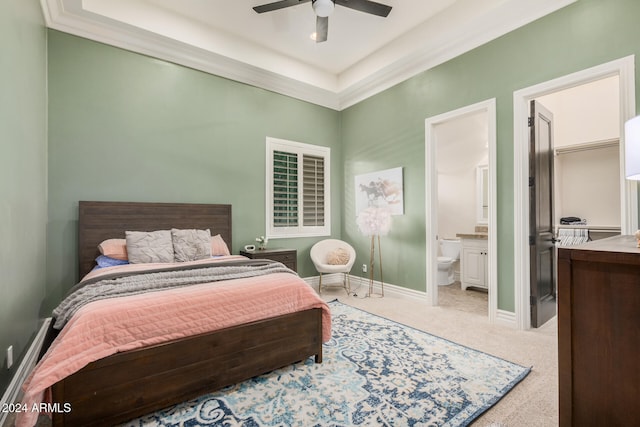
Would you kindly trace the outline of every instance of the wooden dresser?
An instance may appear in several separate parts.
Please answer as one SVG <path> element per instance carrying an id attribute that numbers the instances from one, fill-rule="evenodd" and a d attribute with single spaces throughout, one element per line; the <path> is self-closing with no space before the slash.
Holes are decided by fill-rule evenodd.
<path id="1" fill-rule="evenodd" d="M 560 426 L 640 426 L 640 251 L 633 236 L 617 236 L 573 247 L 558 249 L 558 320 L 559 396 Z"/>
<path id="2" fill-rule="evenodd" d="M 275 248 L 273 249 L 269 249 L 249 251 L 241 250 L 239 254 L 252 259 L 268 259 L 280 262 L 293 271 L 297 272 L 297 251 L 294 249 L 279 249 Z"/>

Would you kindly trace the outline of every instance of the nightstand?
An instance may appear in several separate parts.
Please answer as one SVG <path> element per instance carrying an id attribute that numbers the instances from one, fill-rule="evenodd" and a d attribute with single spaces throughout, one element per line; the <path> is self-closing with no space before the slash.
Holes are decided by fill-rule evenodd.
<path id="1" fill-rule="evenodd" d="M 240 255 L 253 259 L 268 259 L 280 262 L 292 270 L 297 272 L 297 251 L 294 249 L 279 249 L 276 248 L 272 249 L 267 249 L 261 250 L 257 249 L 251 252 L 243 250 L 240 251 Z"/>

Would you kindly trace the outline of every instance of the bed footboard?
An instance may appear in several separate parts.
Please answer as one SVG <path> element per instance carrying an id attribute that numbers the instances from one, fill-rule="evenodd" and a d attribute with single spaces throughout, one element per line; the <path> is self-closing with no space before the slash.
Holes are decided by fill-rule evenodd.
<path id="1" fill-rule="evenodd" d="M 111 426 L 173 405 L 314 356 L 317 363 L 322 363 L 322 309 L 311 309 L 247 324 L 150 347 L 117 354 L 92 363 L 52 387 L 53 403 L 69 404 L 71 409 L 68 413 L 53 413 L 53 426 Z"/>

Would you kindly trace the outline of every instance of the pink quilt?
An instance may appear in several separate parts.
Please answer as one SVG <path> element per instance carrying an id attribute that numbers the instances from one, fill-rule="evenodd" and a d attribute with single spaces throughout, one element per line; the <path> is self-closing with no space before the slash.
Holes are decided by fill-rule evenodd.
<path id="1" fill-rule="evenodd" d="M 322 308 L 323 342 L 331 337 L 331 316 L 329 308 L 310 286 L 297 276 L 287 273 L 276 273 L 261 276 L 194 285 L 137 295 L 109 299 L 92 302 L 80 309 L 65 326 L 23 386 L 25 394 L 22 404 L 27 410 L 17 414 L 16 427 L 33 426 L 37 420 L 38 412 L 34 410 L 43 400 L 44 392 L 56 382 L 76 372 L 91 362 L 117 353 L 268 318 L 313 308 Z M 87 278 L 130 269 L 158 268 L 158 264 L 139 264 L 105 268 L 91 272 Z M 219 258 L 225 261 L 239 256 Z"/>

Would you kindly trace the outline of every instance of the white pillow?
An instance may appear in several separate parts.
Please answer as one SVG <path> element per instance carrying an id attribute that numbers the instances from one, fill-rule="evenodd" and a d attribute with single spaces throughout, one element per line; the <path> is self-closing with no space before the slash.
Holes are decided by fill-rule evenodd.
<path id="1" fill-rule="evenodd" d="M 174 252 L 172 240 L 171 231 L 167 230 L 159 230 L 151 232 L 129 231 L 125 232 L 128 257 L 130 263 L 163 263 L 174 262 Z"/>
<path id="2" fill-rule="evenodd" d="M 211 236 L 209 228 L 205 230 L 189 229 L 172 229 L 171 234 L 173 245 L 174 257 L 176 262 L 192 261 L 201 259 L 210 258 L 212 253 Z"/>

